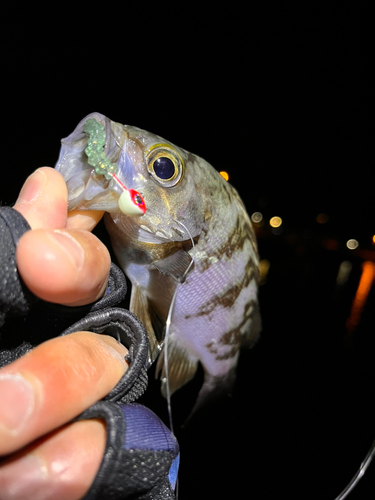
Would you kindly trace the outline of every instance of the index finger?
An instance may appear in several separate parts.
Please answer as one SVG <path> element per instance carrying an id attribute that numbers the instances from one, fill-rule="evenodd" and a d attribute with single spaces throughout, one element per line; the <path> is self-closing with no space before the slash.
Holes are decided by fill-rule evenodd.
<path id="1" fill-rule="evenodd" d="M 55 169 L 48 167 L 41 167 L 31 174 L 27 179 L 24 184 L 14 207 L 18 211 L 26 218 L 32 229 L 48 228 L 58 229 L 66 227 L 70 229 L 80 229 L 91 231 L 102 218 L 104 211 L 72 211 L 68 213 L 68 193 L 66 184 L 61 174 Z"/>
<path id="2" fill-rule="evenodd" d="M 2 403 L 0 407 L 0 456 L 11 453 L 37 438 L 66 423 L 110 392 L 125 372 L 128 366 L 125 360 L 127 349 L 112 337 L 86 332 L 76 332 L 62 337 L 53 338 L 41 344 L 22 357 L 0 370 L 0 394 Z"/>
<path id="3" fill-rule="evenodd" d="M 67 223 L 67 200 L 68 194 L 66 185 L 64 180 L 60 173 L 49 167 L 43 167 L 38 169 L 29 176 L 22 187 L 14 208 L 23 215 L 28 222 L 32 229 L 48 229 L 52 228 L 56 229 L 65 228 Z"/>

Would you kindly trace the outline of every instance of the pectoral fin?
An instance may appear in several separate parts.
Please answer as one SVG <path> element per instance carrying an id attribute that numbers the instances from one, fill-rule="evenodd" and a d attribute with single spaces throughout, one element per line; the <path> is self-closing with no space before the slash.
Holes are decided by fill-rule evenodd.
<path id="1" fill-rule="evenodd" d="M 187 274 L 193 267 L 192 262 L 192 258 L 189 253 L 184 250 L 179 250 L 165 259 L 161 259 L 153 262 L 152 266 L 157 269 L 160 273 L 168 275 L 173 277 L 177 282 L 182 283 L 184 282 Z"/>
<path id="2" fill-rule="evenodd" d="M 160 351 L 159 344 L 154 329 L 151 318 L 149 306 L 147 298 L 138 284 L 133 284 L 132 289 L 130 304 L 130 309 L 140 320 L 143 324 L 146 329 L 148 335 L 149 341 L 149 351 L 148 362 L 150 366 L 158 355 Z"/>
<path id="3" fill-rule="evenodd" d="M 187 354 L 186 350 L 177 346 L 173 340 L 170 340 L 168 346 L 168 365 L 169 385 L 171 394 L 192 379 L 196 372 L 198 365 L 198 361 Z M 161 391 L 163 396 L 166 397 L 166 382 L 165 380 L 166 374 L 164 358 L 164 347 L 157 361 L 155 376 L 158 377 L 161 371 L 162 387 L 161 385 Z"/>
<path id="4" fill-rule="evenodd" d="M 145 327 L 148 334 L 150 346 L 148 362 L 150 366 L 156 359 L 160 352 L 163 343 L 165 326 L 172 298 L 178 283 L 170 275 L 162 274 L 156 269 L 149 269 L 149 277 L 147 289 L 140 287 L 136 282 L 132 283 L 132 290 L 130 304 L 130 311 L 137 315 Z"/>

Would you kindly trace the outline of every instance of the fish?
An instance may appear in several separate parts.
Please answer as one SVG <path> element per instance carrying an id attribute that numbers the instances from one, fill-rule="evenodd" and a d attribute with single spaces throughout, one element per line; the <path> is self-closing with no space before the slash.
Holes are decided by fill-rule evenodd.
<path id="1" fill-rule="evenodd" d="M 62 139 L 60 154 L 55 168 L 63 175 L 68 188 L 68 210 L 101 210 L 106 212 L 104 219 L 113 250 L 120 266 L 131 282 L 130 310 L 139 317 L 147 331 L 150 343 L 148 365 L 156 362 L 156 374 L 161 377 L 161 391 L 165 397 L 169 389 L 171 395 L 193 378 L 200 363 L 204 371 L 204 380 L 197 399 L 197 408 L 213 395 L 229 391 L 233 385 L 241 347 L 252 347 L 258 339 L 261 328 L 258 295 L 259 269 L 259 257 L 254 229 L 239 194 L 207 161 L 171 143 L 159 136 L 130 125 L 123 125 L 95 112 L 85 117 L 68 137 Z M 126 193 L 128 202 L 124 208 L 119 201 Z M 137 211 L 138 201 L 142 209 Z"/>

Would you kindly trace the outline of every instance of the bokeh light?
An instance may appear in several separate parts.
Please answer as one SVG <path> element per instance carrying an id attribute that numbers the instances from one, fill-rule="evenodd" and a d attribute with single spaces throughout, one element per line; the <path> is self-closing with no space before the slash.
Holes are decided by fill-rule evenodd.
<path id="1" fill-rule="evenodd" d="M 261 285 L 265 283 L 266 281 L 268 272 L 270 267 L 270 263 L 269 260 L 265 259 L 262 259 L 259 263 L 258 267 L 260 274 L 260 283 Z"/>
<path id="2" fill-rule="evenodd" d="M 269 224 L 270 222 L 271 227 L 276 228 L 280 227 L 282 224 L 282 220 L 279 216 L 275 216 L 271 218 Z"/>
<path id="3" fill-rule="evenodd" d="M 229 180 L 229 176 L 227 172 L 223 171 L 221 171 L 219 172 L 222 177 L 227 181 Z"/>
<path id="4" fill-rule="evenodd" d="M 353 266 L 351 262 L 347 260 L 344 260 L 340 265 L 337 276 L 336 281 L 339 285 L 344 285 L 347 281 L 348 279 Z"/>
<path id="5" fill-rule="evenodd" d="M 370 261 L 365 261 L 362 265 L 362 272 L 361 276 L 355 296 L 353 301 L 350 315 L 346 323 L 347 328 L 349 333 L 352 333 L 359 323 L 361 318 L 361 315 L 367 300 L 368 295 L 370 291 L 374 280 L 375 274 L 375 264 Z"/>
<path id="6" fill-rule="evenodd" d="M 256 223 L 260 223 L 263 219 L 263 217 L 262 213 L 258 212 L 254 212 L 251 216 L 251 218 L 252 222 Z"/>
<path id="7" fill-rule="evenodd" d="M 358 248 L 359 244 L 357 240 L 355 239 L 349 239 L 346 244 L 347 248 L 351 250 L 354 250 Z"/>
<path id="8" fill-rule="evenodd" d="M 319 213 L 316 218 L 316 222 L 320 224 L 324 224 L 328 222 L 329 218 L 327 214 L 323 213 Z"/>

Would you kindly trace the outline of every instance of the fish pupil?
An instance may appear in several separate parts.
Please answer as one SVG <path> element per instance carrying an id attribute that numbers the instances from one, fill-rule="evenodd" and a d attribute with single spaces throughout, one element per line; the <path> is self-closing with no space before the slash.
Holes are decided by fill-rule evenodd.
<path id="1" fill-rule="evenodd" d="M 155 160 L 153 167 L 155 173 L 159 178 L 167 180 L 174 176 L 175 168 L 173 161 L 170 159 L 166 157 L 160 157 Z"/>

